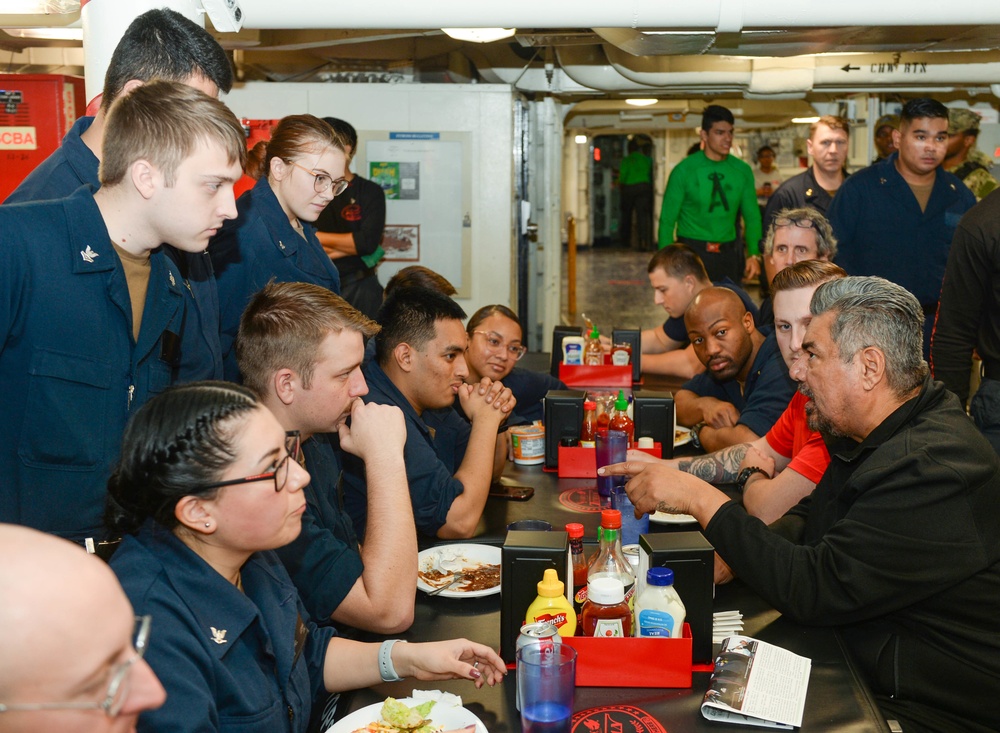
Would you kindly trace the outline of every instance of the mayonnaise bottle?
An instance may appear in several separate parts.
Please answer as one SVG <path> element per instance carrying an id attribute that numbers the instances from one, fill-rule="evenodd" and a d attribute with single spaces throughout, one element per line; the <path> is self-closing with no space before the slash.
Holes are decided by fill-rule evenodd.
<path id="1" fill-rule="evenodd" d="M 562 339 L 563 357 L 563 364 L 568 365 L 578 366 L 584 364 L 584 357 L 585 339 L 581 336 L 567 336 Z"/>
<path id="2" fill-rule="evenodd" d="M 655 567 L 648 570 L 645 587 L 637 597 L 634 604 L 635 630 L 635 637 L 667 637 L 676 638 L 682 636 L 683 625 L 686 613 L 685 607 L 673 585 L 674 573 L 670 568 Z"/>

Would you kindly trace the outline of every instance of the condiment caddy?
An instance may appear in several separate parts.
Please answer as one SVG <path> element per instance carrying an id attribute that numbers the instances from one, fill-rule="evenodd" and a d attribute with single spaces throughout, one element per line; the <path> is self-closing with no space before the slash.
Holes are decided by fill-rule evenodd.
<path id="1" fill-rule="evenodd" d="M 661 581 L 672 574 L 657 567 L 642 589 L 646 600 L 639 599 L 638 618 L 633 614 L 628 600 L 635 585 L 635 571 L 622 552 L 619 532 L 621 515 L 615 510 L 603 510 L 599 536 L 600 546 L 589 561 L 587 586 L 583 586 L 582 525 L 572 524 L 566 526 L 571 570 L 565 574 L 574 587 L 573 601 L 583 601 L 583 611 L 577 616 L 567 602 L 563 584 L 554 569 L 546 569 L 537 584 L 538 596 L 527 610 L 525 622 L 539 620 L 562 624 L 559 633 L 562 643 L 572 645 L 578 651 L 576 681 L 577 686 L 644 687 L 690 687 L 692 683 L 692 639 L 688 624 L 679 625 L 683 620 L 683 604 L 668 584 L 667 601 L 657 596 Z M 631 635 L 638 619 L 660 624 L 652 636 L 636 637 Z M 680 630 L 680 636 L 672 637 L 664 635 L 668 623 L 671 632 Z M 578 635 L 573 635 L 569 618 L 575 620 Z M 656 616 L 641 616 L 645 608 Z"/>

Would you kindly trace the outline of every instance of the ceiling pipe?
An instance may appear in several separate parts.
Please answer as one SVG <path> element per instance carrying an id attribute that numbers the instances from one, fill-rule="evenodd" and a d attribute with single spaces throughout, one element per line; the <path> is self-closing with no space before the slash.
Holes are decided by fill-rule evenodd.
<path id="1" fill-rule="evenodd" d="M 556 51 L 560 64 L 568 77 L 583 86 L 608 92 L 672 93 L 704 90 L 729 91 L 757 98 L 795 98 L 811 91 L 835 91 L 910 87 L 944 91 L 965 85 L 991 85 L 1000 77 L 1000 63 L 970 53 L 905 54 L 903 62 L 891 54 L 796 57 L 790 58 L 664 57 L 633 57 L 610 45 L 567 47 Z"/>
<path id="2" fill-rule="evenodd" d="M 610 3 L 605 0 L 549 0 L 514 0 L 472 3 L 467 0 L 437 0 L 432 3 L 415 3 L 410 0 L 374 0 L 358 7 L 358 12 L 347 13 L 337 4 L 321 5 L 312 0 L 239 0 L 246 28 L 312 28 L 330 26 L 341 28 L 366 28 L 515 27 L 542 29 L 571 27 L 666 28 L 736 32 L 748 28 L 802 28 L 844 25 L 845 17 L 864 18 L 869 25 L 890 26 L 980 25 L 1000 23 L 1000 2 L 955 4 L 924 2 L 904 13 L 894 3 L 873 3 L 869 0 L 841 0 L 825 3 L 809 3 L 805 9 L 801 0 L 701 0 L 694 2 L 655 0 L 632 0 L 626 3 Z"/>

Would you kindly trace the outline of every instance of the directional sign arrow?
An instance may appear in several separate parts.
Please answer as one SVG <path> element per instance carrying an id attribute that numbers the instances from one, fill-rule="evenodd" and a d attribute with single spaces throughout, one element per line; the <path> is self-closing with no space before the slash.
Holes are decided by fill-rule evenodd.
<path id="1" fill-rule="evenodd" d="M 851 66 L 848 64 L 841 68 L 842 71 L 849 72 L 853 70 L 860 70 L 860 67 L 856 66 Z"/>

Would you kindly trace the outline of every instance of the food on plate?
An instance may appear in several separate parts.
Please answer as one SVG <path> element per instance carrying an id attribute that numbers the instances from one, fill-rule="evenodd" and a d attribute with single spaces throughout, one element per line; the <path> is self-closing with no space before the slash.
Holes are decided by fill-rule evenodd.
<path id="1" fill-rule="evenodd" d="M 455 547 L 443 547 L 422 559 L 418 574 L 419 578 L 433 588 L 441 588 L 450 584 L 459 576 L 458 581 L 448 590 L 463 593 L 487 590 L 500 586 L 500 566 L 485 561 L 470 559 L 463 550 Z"/>
<path id="2" fill-rule="evenodd" d="M 355 733 L 474 733 L 476 727 L 474 723 L 461 728 L 450 731 L 441 731 L 442 726 L 435 724 L 427 718 L 431 709 L 435 704 L 436 700 L 427 700 L 415 706 L 411 707 L 389 696 L 384 703 L 380 712 L 382 718 L 352 732 Z"/>
<path id="3" fill-rule="evenodd" d="M 492 564 L 483 564 L 475 568 L 465 571 L 462 582 L 458 587 L 460 590 L 468 592 L 488 589 L 497 586 L 500 582 L 500 566 Z"/>
<path id="4" fill-rule="evenodd" d="M 482 563 L 465 567 L 458 571 L 462 573 L 462 578 L 451 590 L 459 592 L 469 592 L 489 589 L 497 586 L 500 581 L 500 566 L 496 564 Z M 455 572 L 429 569 L 418 571 L 419 577 L 432 587 L 437 588 L 450 584 L 454 578 Z"/>
<path id="5" fill-rule="evenodd" d="M 367 726 L 358 729 L 353 733 L 437 733 L 440 728 L 426 718 L 436 701 L 428 700 L 412 707 L 408 706 L 394 698 L 390 697 L 385 700 L 381 710 L 381 720 L 371 722 Z"/>

